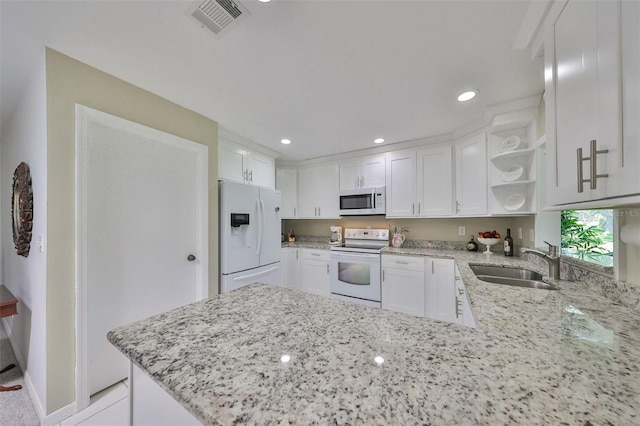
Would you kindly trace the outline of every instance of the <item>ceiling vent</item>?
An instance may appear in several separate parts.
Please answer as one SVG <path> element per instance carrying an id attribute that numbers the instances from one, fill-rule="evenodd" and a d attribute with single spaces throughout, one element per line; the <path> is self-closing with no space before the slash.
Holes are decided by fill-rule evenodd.
<path id="1" fill-rule="evenodd" d="M 193 7 L 188 11 L 189 15 L 193 18 L 204 28 L 208 29 L 216 35 L 220 35 L 223 31 L 250 14 L 242 5 L 231 0 L 205 0 L 194 9 Z"/>

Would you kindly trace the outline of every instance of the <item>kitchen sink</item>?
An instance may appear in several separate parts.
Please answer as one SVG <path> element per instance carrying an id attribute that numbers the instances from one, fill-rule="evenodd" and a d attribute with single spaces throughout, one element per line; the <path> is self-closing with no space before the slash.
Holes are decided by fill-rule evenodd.
<path id="1" fill-rule="evenodd" d="M 502 267 L 496 266 L 474 265 L 469 265 L 479 280 L 493 283 L 512 286 L 551 290 L 558 290 L 558 287 L 542 281 L 543 275 L 537 272 L 521 268 Z"/>

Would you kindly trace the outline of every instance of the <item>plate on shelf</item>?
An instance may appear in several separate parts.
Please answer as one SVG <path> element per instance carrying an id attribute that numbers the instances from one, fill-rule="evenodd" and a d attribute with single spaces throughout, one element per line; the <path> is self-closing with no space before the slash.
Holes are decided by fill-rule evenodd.
<path id="1" fill-rule="evenodd" d="M 509 211 L 514 211 L 520 209 L 525 203 L 526 199 L 522 194 L 518 193 L 513 193 L 506 196 L 504 203 L 504 208 Z"/>
<path id="2" fill-rule="evenodd" d="M 520 137 L 516 135 L 514 135 L 504 139 L 501 144 L 501 152 L 507 152 L 512 151 L 517 149 L 521 146 L 522 142 Z"/>
<path id="3" fill-rule="evenodd" d="M 513 182 L 519 180 L 523 175 L 524 171 L 524 167 L 522 166 L 512 166 L 502 171 L 502 178 L 504 182 Z"/>

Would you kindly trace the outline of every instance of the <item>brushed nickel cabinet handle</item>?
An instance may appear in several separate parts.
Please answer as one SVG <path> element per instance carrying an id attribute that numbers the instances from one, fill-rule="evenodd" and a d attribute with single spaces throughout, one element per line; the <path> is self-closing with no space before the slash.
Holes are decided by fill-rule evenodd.
<path id="1" fill-rule="evenodd" d="M 590 152 L 588 157 L 583 157 L 583 148 L 577 148 L 577 179 L 578 193 L 584 192 L 584 183 L 589 182 L 591 190 L 597 189 L 597 178 L 607 178 L 609 174 L 597 174 L 597 154 L 605 154 L 609 152 L 609 149 L 599 150 L 597 148 L 597 142 L 595 139 L 590 141 Z M 586 160 L 590 162 L 590 175 L 589 179 L 584 179 L 583 170 L 583 164 Z"/>
<path id="2" fill-rule="evenodd" d="M 597 154 L 605 154 L 610 151 L 607 149 L 601 150 L 597 150 L 597 143 L 595 139 L 590 141 L 590 156 L 591 160 L 590 165 L 590 189 L 597 189 L 597 178 L 608 178 L 609 174 L 597 174 Z"/>
<path id="3" fill-rule="evenodd" d="M 583 175 L 582 164 L 585 159 L 583 158 L 582 153 L 583 153 L 582 148 L 577 148 L 577 187 L 578 185 L 577 192 L 581 194 L 584 190 L 584 182 Z"/>

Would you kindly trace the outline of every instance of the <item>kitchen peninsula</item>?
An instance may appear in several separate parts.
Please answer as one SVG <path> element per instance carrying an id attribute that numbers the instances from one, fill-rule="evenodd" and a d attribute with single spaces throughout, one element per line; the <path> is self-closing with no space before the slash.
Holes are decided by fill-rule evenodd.
<path id="1" fill-rule="evenodd" d="M 638 424 L 640 420 L 640 315 L 576 283 L 557 281 L 560 292 L 510 287 L 477 281 L 468 264 L 477 263 L 533 267 L 522 259 L 445 250 L 403 250 L 404 253 L 455 258 L 467 289 L 480 327 L 476 329 L 343 302 L 280 287 L 255 284 L 110 331 L 108 340 L 203 424 L 512 424 L 516 423 L 535 424 Z"/>

